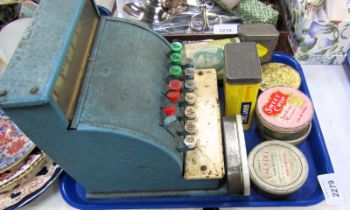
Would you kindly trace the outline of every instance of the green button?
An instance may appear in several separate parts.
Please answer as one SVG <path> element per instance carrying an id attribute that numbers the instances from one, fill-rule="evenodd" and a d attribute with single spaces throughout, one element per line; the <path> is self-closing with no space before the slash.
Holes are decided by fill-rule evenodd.
<path id="1" fill-rule="evenodd" d="M 172 66 L 171 66 L 169 70 L 170 74 L 171 75 L 176 77 L 180 77 L 182 74 L 182 68 L 180 66 L 176 65 Z"/>
<path id="2" fill-rule="evenodd" d="M 173 52 L 181 52 L 181 51 L 183 47 L 183 45 L 179 42 L 172 42 L 170 46 Z"/>
<path id="3" fill-rule="evenodd" d="M 170 56 L 170 59 L 173 64 L 181 64 L 182 60 L 182 56 L 181 53 L 174 52 L 174 54 L 173 52 Z"/>

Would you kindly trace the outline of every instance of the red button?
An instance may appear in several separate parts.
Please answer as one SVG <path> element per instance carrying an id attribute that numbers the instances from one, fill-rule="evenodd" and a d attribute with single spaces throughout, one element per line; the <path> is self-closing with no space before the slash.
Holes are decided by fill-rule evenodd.
<path id="1" fill-rule="evenodd" d="M 172 105 L 169 106 L 162 109 L 164 113 L 168 116 L 170 116 L 175 115 L 176 111 L 176 106 Z"/>
<path id="2" fill-rule="evenodd" d="M 179 91 L 171 91 L 166 94 L 168 99 L 172 102 L 176 102 L 179 101 L 181 95 Z"/>
<path id="3" fill-rule="evenodd" d="M 171 80 L 168 85 L 169 89 L 175 91 L 180 91 L 182 87 L 182 82 L 179 80 L 178 80 L 174 79 L 176 80 Z"/>

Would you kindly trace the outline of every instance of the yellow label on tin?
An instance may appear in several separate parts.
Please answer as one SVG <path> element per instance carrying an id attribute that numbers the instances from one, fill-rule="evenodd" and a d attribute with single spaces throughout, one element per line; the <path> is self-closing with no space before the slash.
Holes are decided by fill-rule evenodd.
<path id="1" fill-rule="evenodd" d="M 304 105 L 306 101 L 303 98 L 299 97 L 296 95 L 291 94 L 288 98 L 288 103 L 292 104 L 299 108 L 300 108 Z"/>
<path id="2" fill-rule="evenodd" d="M 252 117 L 255 107 L 257 95 L 259 88 L 260 84 L 233 84 L 225 83 L 225 116 L 233 116 L 241 113 L 244 130 L 248 130 L 250 127 Z"/>
<path id="3" fill-rule="evenodd" d="M 256 47 L 257 49 L 258 55 L 260 58 L 264 56 L 268 53 L 268 48 L 267 48 L 263 45 L 258 43 L 257 45 L 256 43 Z"/>

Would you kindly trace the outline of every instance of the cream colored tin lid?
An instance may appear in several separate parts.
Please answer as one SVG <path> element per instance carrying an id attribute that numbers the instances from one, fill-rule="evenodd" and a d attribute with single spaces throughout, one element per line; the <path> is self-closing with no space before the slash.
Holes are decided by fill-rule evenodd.
<path id="1" fill-rule="evenodd" d="M 302 152 L 296 147 L 287 143 L 279 141 L 267 141 L 256 146 L 250 153 L 248 158 L 249 162 L 250 177 L 257 187 L 270 194 L 277 195 L 287 195 L 292 193 L 299 189 L 303 185 L 307 178 L 308 174 L 308 164 L 306 159 Z"/>
<path id="2" fill-rule="evenodd" d="M 288 87 L 273 87 L 261 93 L 257 101 L 256 110 L 257 115 L 260 121 L 275 131 L 283 133 L 286 132 L 290 132 L 292 133 L 297 132 L 307 127 L 310 123 L 313 117 L 314 111 L 312 103 L 308 96 L 307 96 L 302 92 L 296 89 Z"/>
<path id="3" fill-rule="evenodd" d="M 292 67 L 282 63 L 270 63 L 262 65 L 262 81 L 260 87 L 260 91 L 264 91 L 270 88 L 278 86 L 284 86 L 293 88 L 298 89 L 300 86 L 301 82 L 301 78 L 299 73 L 293 68 Z"/>

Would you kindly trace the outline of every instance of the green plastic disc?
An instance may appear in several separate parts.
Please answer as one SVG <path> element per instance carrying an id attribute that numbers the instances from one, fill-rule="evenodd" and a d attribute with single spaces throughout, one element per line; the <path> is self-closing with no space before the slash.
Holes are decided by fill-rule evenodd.
<path id="1" fill-rule="evenodd" d="M 174 52 L 174 54 L 173 52 L 170 56 L 170 59 L 173 64 L 181 64 L 182 60 L 182 56 L 181 53 Z"/>
<path id="2" fill-rule="evenodd" d="M 182 43 L 178 42 L 172 42 L 170 46 L 173 52 L 181 52 L 181 51 L 183 47 Z"/>
<path id="3" fill-rule="evenodd" d="M 171 75 L 175 77 L 180 77 L 182 74 L 182 69 L 181 67 L 177 65 L 172 65 L 174 66 L 171 66 L 169 70 L 170 74 Z"/>

